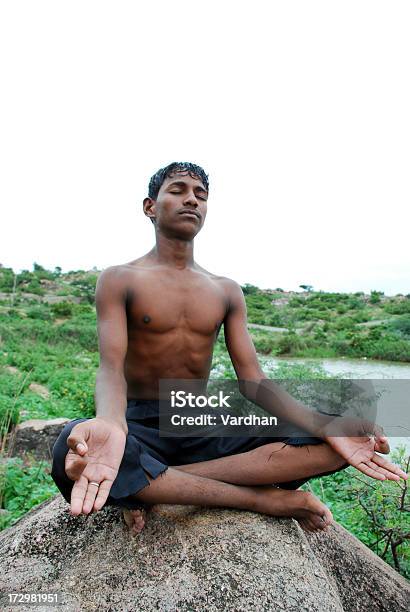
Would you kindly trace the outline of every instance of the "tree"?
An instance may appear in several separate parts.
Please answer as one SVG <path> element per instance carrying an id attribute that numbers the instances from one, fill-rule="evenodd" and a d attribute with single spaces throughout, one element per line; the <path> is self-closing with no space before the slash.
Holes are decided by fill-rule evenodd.
<path id="1" fill-rule="evenodd" d="M 246 283 L 243 287 L 242 285 L 242 290 L 245 295 L 250 295 L 255 294 L 259 291 L 258 287 L 248 283 Z"/>
<path id="2" fill-rule="evenodd" d="M 311 292 L 313 290 L 313 286 L 309 285 L 300 285 L 298 286 L 306 291 Z"/>

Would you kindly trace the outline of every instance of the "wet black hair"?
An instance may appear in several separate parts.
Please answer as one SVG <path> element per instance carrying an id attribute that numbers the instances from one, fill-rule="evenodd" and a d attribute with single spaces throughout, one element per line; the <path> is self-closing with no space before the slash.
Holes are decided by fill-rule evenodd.
<path id="1" fill-rule="evenodd" d="M 164 181 L 168 177 L 170 177 L 179 172 L 188 172 L 192 178 L 200 178 L 207 191 L 209 191 L 209 185 L 208 176 L 203 169 L 203 168 L 195 164 L 188 162 L 173 162 L 167 166 L 158 170 L 151 178 L 149 183 L 148 194 L 149 197 L 155 200 Z"/>

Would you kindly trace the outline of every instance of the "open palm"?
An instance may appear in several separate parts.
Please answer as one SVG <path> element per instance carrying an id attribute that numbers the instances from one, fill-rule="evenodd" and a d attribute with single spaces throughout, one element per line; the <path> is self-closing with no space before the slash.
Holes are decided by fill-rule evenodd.
<path id="1" fill-rule="evenodd" d="M 109 492 L 116 477 L 124 454 L 126 439 L 126 434 L 122 428 L 108 419 L 97 417 L 80 423 L 74 426 L 67 440 L 70 449 L 66 455 L 65 470 L 68 477 L 75 481 L 71 495 L 71 515 L 77 515 L 82 513 L 87 514 L 93 509 L 97 511 L 101 509 L 108 498 Z M 95 486 L 92 482 L 99 483 L 99 487 Z M 84 448 L 78 447 L 80 443 Z"/>
<path id="2" fill-rule="evenodd" d="M 377 452 L 388 454 L 390 450 L 387 438 L 379 426 L 365 420 L 345 417 L 336 423 L 339 430 L 339 436 L 324 434 L 323 439 L 341 456 L 351 465 L 366 475 L 376 479 L 383 480 L 387 479 L 396 481 L 400 481 L 400 477 L 407 479 L 407 474 L 397 466 L 381 456 Z M 328 428 L 332 427 L 335 434 L 335 423 L 332 423 Z"/>

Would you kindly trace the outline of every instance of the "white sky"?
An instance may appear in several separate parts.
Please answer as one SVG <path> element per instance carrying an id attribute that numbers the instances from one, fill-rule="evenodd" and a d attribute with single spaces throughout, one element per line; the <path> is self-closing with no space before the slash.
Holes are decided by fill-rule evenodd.
<path id="1" fill-rule="evenodd" d="M 17 270 L 31 268 L 34 260 L 47 268 L 79 269 L 102 268 L 134 259 L 153 247 L 153 224 L 141 213 L 149 179 L 156 170 L 173 161 L 190 161 L 202 165 L 211 177 L 207 220 L 195 243 L 195 260 L 212 272 L 265 288 L 298 289 L 299 284 L 311 284 L 317 290 L 339 291 L 380 290 L 389 295 L 410 292 L 409 205 L 410 129 L 409 40 L 410 8 L 408 1 L 237 1 L 230 0 L 121 2 L 15 0 L 0 4 L 0 148 L 2 224 L 0 262 Z"/>

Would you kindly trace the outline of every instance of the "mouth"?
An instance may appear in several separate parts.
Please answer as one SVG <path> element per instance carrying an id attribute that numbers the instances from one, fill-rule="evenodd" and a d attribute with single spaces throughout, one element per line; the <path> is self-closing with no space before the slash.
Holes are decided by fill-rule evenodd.
<path id="1" fill-rule="evenodd" d="M 188 216 L 188 217 L 200 219 L 200 215 L 194 211 L 181 211 L 179 214 L 181 215 Z"/>

